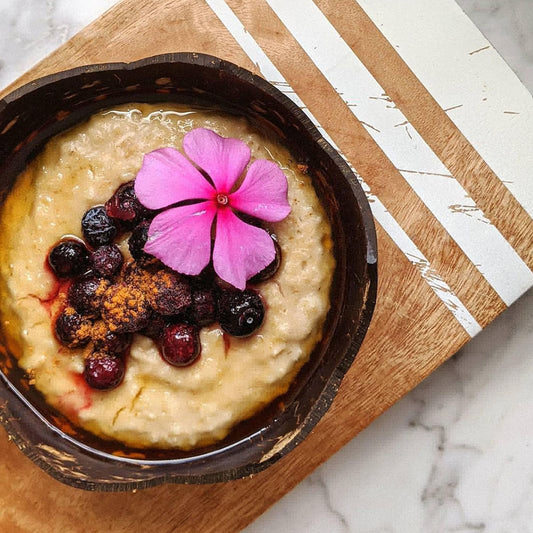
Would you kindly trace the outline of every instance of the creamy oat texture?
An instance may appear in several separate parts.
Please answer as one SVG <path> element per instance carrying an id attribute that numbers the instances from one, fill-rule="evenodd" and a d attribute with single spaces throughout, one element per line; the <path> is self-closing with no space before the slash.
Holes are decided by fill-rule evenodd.
<path id="1" fill-rule="evenodd" d="M 321 336 L 321 331 L 329 306 L 329 295 L 334 265 L 329 224 L 309 179 L 297 167 L 286 150 L 251 128 L 246 120 L 209 111 L 193 111 L 167 104 L 161 105 L 134 104 L 97 114 L 88 121 L 53 139 L 20 177 L 2 209 L 0 240 L 0 295 L 2 299 L 2 325 L 12 349 L 19 357 L 19 364 L 30 373 L 33 382 L 50 403 L 79 425 L 102 437 L 119 440 L 130 446 L 191 449 L 224 438 L 236 423 L 252 415 L 285 391 Z M 143 154 L 160 147 L 171 146 L 181 149 L 183 134 L 196 127 L 208 127 L 223 136 L 240 138 L 252 148 L 252 158 L 270 159 L 280 164 L 288 178 L 291 213 L 287 219 L 274 225 L 283 253 L 282 265 L 275 277 L 259 286 L 267 308 L 265 322 L 257 333 L 246 339 L 232 338 L 228 349 L 218 326 L 203 328 L 201 332 L 202 355 L 198 362 L 187 368 L 174 368 L 163 361 L 153 341 L 141 335 L 135 335 L 123 383 L 115 390 L 104 392 L 89 390 L 79 376 L 83 369 L 83 350 L 70 350 L 59 345 L 52 332 L 51 318 L 59 303 L 50 310 L 46 302 L 57 283 L 44 265 L 50 247 L 64 234 L 81 235 L 80 218 L 89 207 L 106 202 L 119 185 L 134 178 L 142 162 Z"/>

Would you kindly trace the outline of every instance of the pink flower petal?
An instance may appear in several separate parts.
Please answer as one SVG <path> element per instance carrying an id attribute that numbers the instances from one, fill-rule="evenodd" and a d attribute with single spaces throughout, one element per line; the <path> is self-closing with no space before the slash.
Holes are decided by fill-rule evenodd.
<path id="1" fill-rule="evenodd" d="M 250 166 L 243 182 L 239 189 L 230 195 L 230 204 L 233 208 L 266 221 L 276 222 L 284 219 L 291 211 L 287 198 L 287 180 L 285 175 L 278 165 L 271 161 L 265 160 L 256 160 Z"/>
<path id="2" fill-rule="evenodd" d="M 198 275 L 209 262 L 211 253 L 211 231 L 213 220 L 217 212 L 215 204 L 209 201 L 169 209 L 157 215 L 153 220 L 149 228 L 148 240 L 144 248 L 146 252 L 153 255 L 159 259 L 166 265 L 178 272 L 189 275 Z"/>
<path id="3" fill-rule="evenodd" d="M 275 257 L 275 248 L 271 237 L 264 230 L 248 224 L 239 219 L 229 208 L 218 209 L 216 228 L 216 235 L 213 256 L 213 265 L 216 272 L 221 278 L 239 289 L 244 290 L 248 279 L 259 272 L 273 261 Z"/>
<path id="4" fill-rule="evenodd" d="M 186 157 L 177 150 L 169 147 L 156 150 L 145 154 L 141 168 L 138 173 L 135 182 L 135 192 L 140 202 L 149 209 L 159 209 L 186 200 L 212 198 L 214 190 L 211 185 Z"/>
<path id="5" fill-rule="evenodd" d="M 244 170 L 250 159 L 250 149 L 244 142 L 238 139 L 222 137 L 209 129 L 197 128 L 186 134 L 183 141 L 183 148 L 187 156 L 211 177 L 219 193 L 229 193 L 231 189 Z"/>

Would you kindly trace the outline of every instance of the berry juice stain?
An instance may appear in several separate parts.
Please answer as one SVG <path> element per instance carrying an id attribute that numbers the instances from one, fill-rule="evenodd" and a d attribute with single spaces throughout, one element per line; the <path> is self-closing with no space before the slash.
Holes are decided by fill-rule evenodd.
<path id="1" fill-rule="evenodd" d="M 93 391 L 87 384 L 82 374 L 74 372 L 69 372 L 74 388 L 59 398 L 57 408 L 62 413 L 70 420 L 76 424 L 79 422 L 79 413 L 82 411 L 91 407 L 93 403 L 92 397 Z"/>
<path id="2" fill-rule="evenodd" d="M 83 398 L 83 402 L 81 406 L 78 410 L 80 411 L 91 407 L 93 402 L 92 401 L 92 396 L 93 392 L 91 388 L 87 384 L 82 374 L 72 372 L 71 375 L 74 382 L 81 398 Z"/>
<path id="3" fill-rule="evenodd" d="M 54 304 L 60 299 L 64 300 L 72 281 L 70 280 L 62 280 L 55 277 L 46 258 L 44 262 L 44 267 L 47 272 L 49 272 L 52 280 L 52 285 L 48 294 L 44 297 L 40 297 L 36 295 L 30 295 L 39 300 L 40 304 L 44 307 L 51 320 L 54 316 Z"/>
<path id="4" fill-rule="evenodd" d="M 225 356 L 227 357 L 229 351 L 231 346 L 231 337 L 225 332 L 223 332 L 223 340 L 224 344 Z"/>

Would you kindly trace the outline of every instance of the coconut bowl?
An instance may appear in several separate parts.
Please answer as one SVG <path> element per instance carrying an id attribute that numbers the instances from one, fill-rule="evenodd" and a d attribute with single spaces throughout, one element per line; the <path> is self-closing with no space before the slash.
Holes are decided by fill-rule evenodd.
<path id="1" fill-rule="evenodd" d="M 190 451 L 133 449 L 116 442 L 101 439 L 77 427 L 47 404 L 41 394 L 33 387 L 4 342 L 0 341 L 0 420 L 11 439 L 32 461 L 61 482 L 87 490 L 118 491 L 132 490 L 167 483 L 213 483 L 238 479 L 261 471 L 289 453 L 309 434 L 329 408 L 347 371 L 355 358 L 369 325 L 375 303 L 377 284 L 377 254 L 375 229 L 369 205 L 356 177 L 344 160 L 324 139 L 302 110 L 271 84 L 241 67 L 215 57 L 194 53 L 178 53 L 147 58 L 133 63 L 116 63 L 85 66 L 47 76 L 17 89 L 0 101 L 0 198 L 4 200 L 20 173 L 51 137 L 86 119 L 101 109 L 130 102 L 172 102 L 212 108 L 247 117 L 257 127 L 270 130 L 289 150 L 296 162 L 306 165 L 316 191 L 331 223 L 336 265 L 331 293 L 331 308 L 327 317 L 322 338 L 286 393 L 254 416 L 236 426 L 225 439 L 211 446 Z"/>

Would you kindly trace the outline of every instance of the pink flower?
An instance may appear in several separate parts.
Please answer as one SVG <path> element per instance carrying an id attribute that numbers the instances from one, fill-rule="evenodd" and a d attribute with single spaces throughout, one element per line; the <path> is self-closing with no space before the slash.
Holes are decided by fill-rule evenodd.
<path id="1" fill-rule="evenodd" d="M 221 137 L 211 130 L 198 127 L 184 136 L 183 148 L 189 159 L 173 148 L 162 148 L 146 154 L 135 182 L 135 192 L 141 203 L 150 209 L 168 208 L 155 217 L 150 226 L 144 251 L 153 255 L 174 270 L 187 275 L 197 275 L 206 267 L 211 257 L 212 227 L 215 220 L 215 237 L 212 255 L 214 269 L 221 278 L 241 290 L 245 288 L 246 281 L 271 263 L 275 257 L 275 249 L 271 238 L 265 230 L 246 223 L 233 212 L 238 211 L 269 222 L 281 221 L 291 212 L 287 199 L 287 180 L 279 166 L 269 160 L 254 160 L 237 191 L 232 189 L 250 161 L 251 153 L 249 147 L 241 140 Z M 207 180 L 191 161 L 207 173 L 214 185 Z M 170 206 L 192 200 L 199 201 L 193 204 Z"/>

